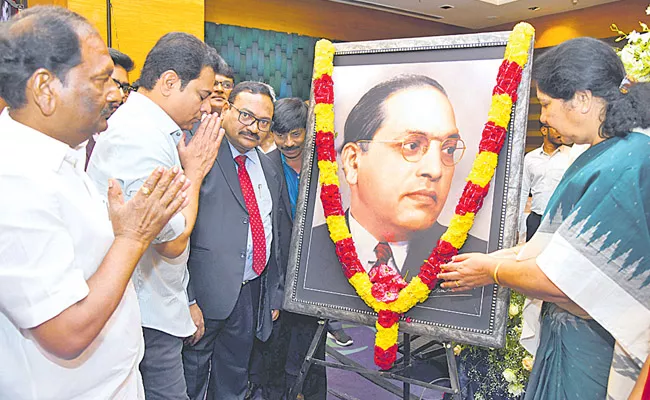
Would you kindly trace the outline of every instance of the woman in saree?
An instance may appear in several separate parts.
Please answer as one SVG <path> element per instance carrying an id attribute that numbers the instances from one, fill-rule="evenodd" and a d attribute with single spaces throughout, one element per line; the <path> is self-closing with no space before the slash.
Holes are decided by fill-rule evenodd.
<path id="1" fill-rule="evenodd" d="M 627 399 L 650 348 L 650 137 L 638 129 L 650 127 L 650 84 L 640 83 L 628 85 L 624 68 L 616 53 L 605 43 L 589 38 L 580 38 L 561 43 L 534 60 L 533 73 L 541 106 L 541 122 L 553 127 L 564 137 L 575 143 L 591 145 L 570 166 L 550 200 L 536 235 L 522 248 L 505 249 L 488 255 L 474 253 L 458 255 L 445 265 L 439 277 L 445 281 L 442 287 L 462 291 L 495 283 L 523 293 L 528 299 L 524 309 L 524 330 L 521 343 L 536 356 L 524 400 L 589 399 Z"/>

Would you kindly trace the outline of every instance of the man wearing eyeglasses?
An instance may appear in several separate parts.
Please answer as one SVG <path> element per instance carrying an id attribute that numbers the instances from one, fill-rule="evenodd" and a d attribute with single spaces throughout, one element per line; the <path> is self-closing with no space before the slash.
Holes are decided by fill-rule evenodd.
<path id="1" fill-rule="evenodd" d="M 212 113 L 220 114 L 224 106 L 228 101 L 229 96 L 234 87 L 234 74 L 232 69 L 222 58 L 219 65 L 219 70 L 215 74 L 214 87 L 209 99 L 212 111 Z"/>
<path id="2" fill-rule="evenodd" d="M 183 349 L 183 357 L 188 393 L 192 400 L 202 400 L 206 398 L 210 400 L 243 399 L 247 391 L 249 363 L 254 337 L 265 342 L 271 333 L 273 320 L 278 318 L 283 298 L 283 275 L 279 240 L 280 232 L 290 231 L 290 218 L 286 217 L 282 201 L 282 171 L 277 169 L 269 158 L 257 149 L 262 134 L 271 131 L 274 110 L 272 93 L 265 83 L 245 81 L 235 86 L 221 114 L 227 140 L 223 141 L 214 165 L 201 186 L 199 211 L 190 242 L 190 256 L 188 264 L 190 275 L 188 291 L 194 307 L 201 310 L 204 319 L 205 333 L 199 341 Z M 289 228 L 279 226 L 287 223 Z"/>
<path id="3" fill-rule="evenodd" d="M 127 55 L 113 48 L 108 48 L 109 54 L 114 64 L 114 69 L 110 77 L 119 90 L 119 96 L 108 102 L 102 111 L 102 116 L 108 120 L 117 109 L 120 106 L 125 102 L 129 94 L 134 88 L 129 85 L 129 80 L 128 73 L 133 69 L 134 64 L 131 58 Z M 86 170 L 97 139 L 100 132 L 94 134 L 88 141 L 83 143 L 77 150 L 80 158 L 85 158 L 84 163 L 84 170 Z"/>
<path id="4" fill-rule="evenodd" d="M 129 74 L 134 68 L 134 62 L 128 55 L 116 49 L 109 48 L 109 53 L 114 64 L 114 69 L 111 77 L 120 90 L 122 97 L 122 101 L 120 105 L 126 101 L 130 92 L 136 89 L 130 85 Z"/>
<path id="5" fill-rule="evenodd" d="M 396 269 L 407 281 L 418 274 L 422 262 L 427 258 L 446 228 L 436 222 L 447 200 L 456 165 L 464 155 L 465 145 L 457 127 L 453 108 L 443 87 L 434 79 L 420 75 L 402 75 L 380 83 L 365 93 L 349 114 L 344 127 L 345 138 L 340 157 L 346 181 L 350 189 L 350 206 L 346 218 L 362 264 L 368 273 L 375 266 L 385 264 Z M 319 268 L 313 268 L 307 276 L 307 286 L 316 289 L 339 290 L 343 293 L 354 293 L 340 269 L 326 224 L 313 228 L 312 246 L 315 250 L 308 261 Z M 487 243 L 469 235 L 462 251 L 487 252 Z"/>

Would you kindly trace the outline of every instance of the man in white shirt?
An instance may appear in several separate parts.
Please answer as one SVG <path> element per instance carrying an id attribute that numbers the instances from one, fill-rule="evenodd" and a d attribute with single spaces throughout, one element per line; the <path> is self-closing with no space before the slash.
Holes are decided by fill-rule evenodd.
<path id="1" fill-rule="evenodd" d="M 115 101 L 108 103 L 106 107 L 103 111 L 107 119 L 126 101 L 128 95 L 133 88 L 130 86 L 128 74 L 133 68 L 134 64 L 131 58 L 127 55 L 113 48 L 109 48 L 109 53 L 114 64 L 114 69 L 111 78 L 118 87 L 120 96 Z M 100 133 L 96 133 L 86 142 L 79 147 L 80 157 L 84 159 L 84 171 L 86 169 L 97 139 Z"/>
<path id="2" fill-rule="evenodd" d="M 109 181 L 108 207 L 104 204 L 77 160 L 73 149 L 96 132 L 105 130 L 108 124 L 100 111 L 119 94 L 110 77 L 114 65 L 99 34 L 83 17 L 62 8 L 37 7 L 28 9 L 0 27 L 0 94 L 10 106 L 0 114 L 0 193 L 0 274 L 0 398 L 16 400 L 144 399 L 138 366 L 143 350 L 138 306 L 130 277 L 145 249 L 171 217 L 186 205 L 187 180 L 180 170 L 156 169 L 131 201 L 124 203 L 121 190 L 114 180 Z"/>
<path id="3" fill-rule="evenodd" d="M 184 339 L 196 334 L 196 341 L 203 335 L 203 318 L 199 311 L 192 317 L 186 289 L 189 279 L 187 267 L 189 237 L 196 221 L 200 184 L 214 162 L 221 142 L 220 121 L 217 114 L 212 114 L 209 100 L 218 67 L 218 54 L 195 37 L 182 32 L 172 32 L 163 36 L 150 51 L 142 68 L 138 91 L 131 93 L 127 101 L 111 116 L 109 129 L 100 136 L 89 163 L 88 172 L 102 194 L 107 193 L 106 178 L 112 176 L 120 181 L 127 198 L 138 192 L 150 169 L 160 166 L 169 168 L 182 166 L 188 178 L 195 183 L 188 192 L 189 206 L 169 222 L 146 251 L 132 277 L 140 305 L 146 353 L 140 366 L 147 400 L 188 400 L 181 354 Z M 207 114 L 187 145 L 181 129 L 188 129 L 201 120 L 203 113 Z"/>
<path id="4" fill-rule="evenodd" d="M 542 215 L 551 196 L 571 162 L 570 148 L 564 145 L 560 135 L 554 128 L 541 123 L 541 131 L 543 138 L 543 145 L 527 154 L 524 159 L 524 170 L 522 182 L 520 212 L 519 216 L 521 237 L 525 233 L 527 242 L 531 239 L 539 226 Z M 522 216 L 530 193 L 532 196 L 531 211 L 525 221 Z"/>

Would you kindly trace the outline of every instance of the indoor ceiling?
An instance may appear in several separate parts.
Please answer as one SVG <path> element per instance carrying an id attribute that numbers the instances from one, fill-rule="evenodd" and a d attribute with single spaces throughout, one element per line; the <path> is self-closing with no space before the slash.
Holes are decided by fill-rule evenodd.
<path id="1" fill-rule="evenodd" d="M 331 1 L 375 9 L 472 29 L 480 29 L 517 21 L 576 10 L 613 2 L 620 0 L 331 0 Z"/>

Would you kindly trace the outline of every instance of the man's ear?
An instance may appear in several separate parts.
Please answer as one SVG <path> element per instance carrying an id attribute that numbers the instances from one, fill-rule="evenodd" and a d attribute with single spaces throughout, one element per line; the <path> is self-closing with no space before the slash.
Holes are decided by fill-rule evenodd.
<path id="1" fill-rule="evenodd" d="M 361 153 L 363 151 L 357 143 L 352 142 L 345 144 L 341 152 L 341 160 L 343 168 L 345 178 L 347 182 L 350 186 L 356 185 L 358 180 L 358 164 Z"/>
<path id="2" fill-rule="evenodd" d="M 177 89 L 180 90 L 181 84 L 181 79 L 175 71 L 171 70 L 167 70 L 160 75 L 159 82 L 161 94 L 165 97 L 169 97 L 175 88 L 179 88 Z"/>
<path id="3" fill-rule="evenodd" d="M 31 97 L 36 105 L 44 116 L 50 116 L 55 112 L 57 105 L 57 89 L 63 88 L 61 83 L 49 70 L 42 68 L 38 68 L 27 82 L 26 89 L 26 96 Z"/>

